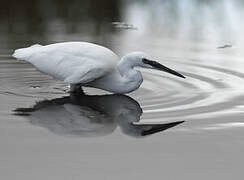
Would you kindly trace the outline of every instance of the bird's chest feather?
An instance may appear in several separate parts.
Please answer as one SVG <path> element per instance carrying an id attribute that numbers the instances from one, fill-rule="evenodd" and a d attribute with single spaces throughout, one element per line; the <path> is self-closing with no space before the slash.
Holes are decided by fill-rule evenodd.
<path id="1" fill-rule="evenodd" d="M 139 88 L 142 82 L 143 82 L 143 78 L 142 78 L 141 74 L 136 74 L 138 73 L 134 74 L 130 76 L 124 77 L 122 81 L 120 81 L 118 87 L 120 87 L 121 94 L 122 93 L 128 93 L 133 91 Z"/>
<path id="2" fill-rule="evenodd" d="M 140 79 L 133 79 L 123 78 L 113 77 L 109 76 L 111 77 L 107 77 L 99 79 L 88 84 L 87 85 L 91 87 L 94 87 L 102 89 L 115 93 L 123 94 L 131 92 L 135 90 L 140 87 L 140 86 L 142 82 L 142 78 Z"/>

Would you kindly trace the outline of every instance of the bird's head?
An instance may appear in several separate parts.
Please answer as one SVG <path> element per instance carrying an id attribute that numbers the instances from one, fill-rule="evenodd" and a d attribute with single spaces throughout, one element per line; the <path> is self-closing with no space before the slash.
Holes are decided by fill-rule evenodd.
<path id="1" fill-rule="evenodd" d="M 136 66 L 150 69 L 154 69 L 166 72 L 182 78 L 186 78 L 183 75 L 163 65 L 156 61 L 152 60 L 148 58 L 146 57 L 148 57 L 145 53 L 141 52 L 133 52 L 127 55 L 126 56 L 127 62 L 130 62 L 131 64 L 131 66 Z"/>

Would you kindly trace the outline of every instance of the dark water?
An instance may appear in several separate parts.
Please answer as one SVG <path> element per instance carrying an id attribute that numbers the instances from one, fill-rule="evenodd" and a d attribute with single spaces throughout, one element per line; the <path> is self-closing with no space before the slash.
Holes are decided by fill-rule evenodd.
<path id="1" fill-rule="evenodd" d="M 0 142 L 0 179 L 144 179 L 243 179 L 243 145 L 244 89 L 243 36 L 244 28 L 242 24 L 244 4 L 242 1 L 234 0 L 209 1 L 205 0 L 124 1 L 120 0 L 96 1 L 80 1 L 76 0 L 64 1 L 29 1 L 8 1 L 2 0 L 0 8 Z M 87 95 L 71 96 L 67 93 L 68 86 L 36 71 L 30 64 L 14 60 L 11 56 L 14 49 L 38 43 L 43 45 L 62 41 L 85 41 L 97 43 L 106 46 L 121 56 L 129 52 L 139 50 L 145 52 L 162 63 L 184 74 L 187 78 L 183 80 L 157 71 L 143 70 L 144 81 L 140 89 L 128 95 L 115 95 L 89 88 L 84 89 Z"/>

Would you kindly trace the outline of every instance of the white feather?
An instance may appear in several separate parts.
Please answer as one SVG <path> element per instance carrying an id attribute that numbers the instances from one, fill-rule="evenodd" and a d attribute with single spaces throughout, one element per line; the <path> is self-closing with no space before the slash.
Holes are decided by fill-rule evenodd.
<path id="1" fill-rule="evenodd" d="M 37 51 L 38 51 L 38 49 L 42 47 L 42 45 L 36 44 L 34 45 L 33 45 L 27 48 L 22 48 L 15 50 L 13 55 L 12 56 L 19 60 L 23 60 L 28 59 L 31 55 Z"/>
<path id="2" fill-rule="evenodd" d="M 89 43 L 83 42 L 69 42 L 65 43 L 58 43 L 45 46 L 38 45 L 34 45 L 27 48 L 23 48 L 15 50 L 13 57 L 18 58 L 16 59 L 24 60 L 34 65 L 38 70 L 55 78 L 66 82 L 72 84 L 82 83 L 86 83 L 95 79 L 105 74 L 114 67 L 114 66 L 118 61 L 118 56 L 108 49 L 104 47 L 97 45 Z"/>

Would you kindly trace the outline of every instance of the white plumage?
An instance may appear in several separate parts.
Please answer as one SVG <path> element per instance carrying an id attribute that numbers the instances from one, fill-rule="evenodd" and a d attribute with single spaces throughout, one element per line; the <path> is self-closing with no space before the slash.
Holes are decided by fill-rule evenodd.
<path id="1" fill-rule="evenodd" d="M 66 42 L 62 43 L 58 43 L 44 46 L 37 44 L 26 48 L 16 49 L 12 56 L 20 60 L 24 60 L 34 65 L 39 71 L 49 75 L 57 79 L 65 82 L 71 84 L 72 91 L 78 90 L 82 86 L 94 87 L 117 93 L 128 93 L 138 88 L 141 84 L 143 79 L 141 74 L 139 71 L 132 69 L 136 66 L 147 68 L 154 68 L 169 72 L 178 76 L 183 77 L 183 76 L 170 69 L 160 69 L 159 64 L 161 67 L 167 68 L 160 64 L 146 59 L 146 55 L 144 53 L 138 52 L 131 53 L 125 56 L 119 62 L 119 57 L 109 49 L 95 44 L 84 42 Z"/>

